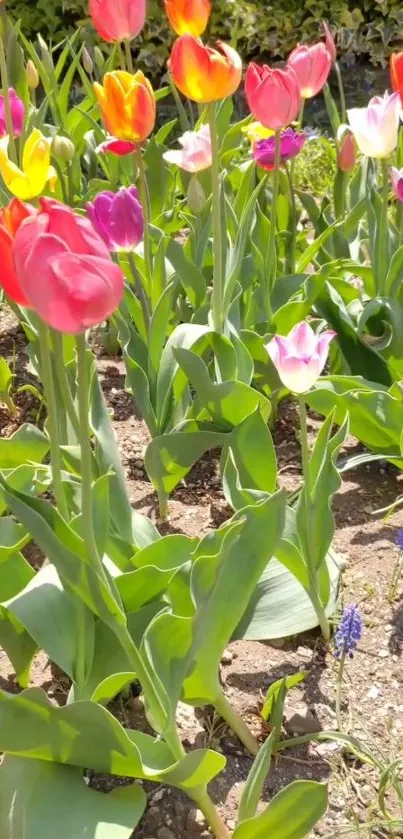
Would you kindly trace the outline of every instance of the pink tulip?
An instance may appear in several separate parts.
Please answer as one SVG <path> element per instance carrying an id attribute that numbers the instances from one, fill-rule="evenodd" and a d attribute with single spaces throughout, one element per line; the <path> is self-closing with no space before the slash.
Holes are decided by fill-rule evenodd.
<path id="1" fill-rule="evenodd" d="M 296 119 L 299 110 L 301 94 L 297 77 L 293 70 L 289 68 L 285 71 L 271 68 L 266 65 L 260 66 L 252 62 L 247 69 L 245 81 L 245 93 L 249 108 L 254 118 L 264 126 L 275 131 L 284 128 Z"/>
<path id="2" fill-rule="evenodd" d="M 18 96 L 13 88 L 9 88 L 9 95 L 11 118 L 13 129 L 13 136 L 17 137 L 21 135 L 24 127 L 25 111 L 25 107 L 23 101 Z M 0 94 L 0 137 L 7 136 L 6 112 L 4 96 Z"/>
<path id="3" fill-rule="evenodd" d="M 337 50 L 334 38 L 328 25 L 324 20 L 323 22 L 323 26 L 325 34 L 325 43 L 333 64 L 335 64 L 337 60 Z"/>
<path id="4" fill-rule="evenodd" d="M 144 26 L 146 13 L 146 0 L 90 0 L 89 5 L 89 9 L 93 24 L 99 35 L 107 42 L 117 42 L 134 39 L 140 32 Z"/>
<path id="5" fill-rule="evenodd" d="M 394 193 L 396 197 L 399 201 L 403 201 L 403 169 L 399 169 L 392 167 L 391 169 L 392 185 Z"/>
<path id="6" fill-rule="evenodd" d="M 318 43 L 311 46 L 300 45 L 290 55 L 288 61 L 287 66 L 293 69 L 297 77 L 300 87 L 302 99 L 311 98 L 321 91 L 327 80 L 331 69 L 332 59 L 325 43 Z"/>
<path id="7" fill-rule="evenodd" d="M 46 323 L 58 331 L 69 333 L 79 333 L 109 317 L 121 301 L 124 283 L 122 270 L 111 259 L 107 246 L 96 232 L 88 219 L 76 215 L 72 209 L 55 200 L 41 198 L 38 214 L 27 219 L 18 229 L 13 242 L 13 258 L 18 282 L 29 304 Z"/>
<path id="8" fill-rule="evenodd" d="M 164 159 L 168 162 L 176 165 L 188 172 L 195 173 L 210 167 L 212 162 L 212 156 L 210 130 L 208 125 L 203 125 L 198 131 L 187 131 L 177 140 L 183 149 L 168 151 L 163 154 Z"/>
<path id="9" fill-rule="evenodd" d="M 315 334 L 307 322 L 301 322 L 293 328 L 287 337 L 279 336 L 274 336 L 266 348 L 284 386 L 296 394 L 305 393 L 313 386 L 322 372 L 327 360 L 329 345 L 335 334 L 334 332 L 329 330 L 319 334 Z"/>

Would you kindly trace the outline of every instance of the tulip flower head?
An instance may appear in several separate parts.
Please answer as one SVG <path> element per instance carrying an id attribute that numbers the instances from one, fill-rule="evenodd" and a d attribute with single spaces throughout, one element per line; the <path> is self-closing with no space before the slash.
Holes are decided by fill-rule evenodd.
<path id="1" fill-rule="evenodd" d="M 260 122 L 254 121 L 242 129 L 243 134 L 244 133 L 251 144 L 253 150 L 253 148 L 255 143 L 260 140 L 266 139 L 270 137 L 274 134 L 273 130 L 265 127 Z"/>
<path id="2" fill-rule="evenodd" d="M 175 41 L 168 64 L 168 69 L 175 84 L 182 94 L 193 101 L 201 103 L 207 103 L 223 99 L 235 93 L 241 81 L 242 73 L 242 62 L 240 56 L 232 47 L 219 41 L 215 49 L 204 46 L 201 40 L 190 35 L 183 35 Z"/>
<path id="3" fill-rule="evenodd" d="M 398 169 L 392 166 L 391 171 L 392 185 L 394 193 L 397 199 L 401 202 L 403 201 L 403 169 Z"/>
<path id="4" fill-rule="evenodd" d="M 4 290 L 6 295 L 15 303 L 22 306 L 26 306 L 28 302 L 24 293 L 18 281 L 14 266 L 13 255 L 13 240 L 19 228 L 23 221 L 31 216 L 36 214 L 36 210 L 29 205 L 23 203 L 14 197 L 6 208 L 0 209 L 0 285 Z"/>
<path id="5" fill-rule="evenodd" d="M 134 151 L 147 138 L 154 128 L 156 115 L 156 107 L 154 93 L 151 83 L 140 70 L 133 74 L 123 71 L 115 71 L 106 74 L 103 80 L 103 84 L 95 83 L 94 90 L 101 110 L 103 121 L 107 130 L 114 140 L 110 143 L 103 144 L 103 150 L 110 150 L 117 154 L 126 154 Z M 116 139 L 125 143 L 116 144 Z"/>
<path id="6" fill-rule="evenodd" d="M 308 99 L 313 97 L 322 90 L 328 78 L 331 68 L 332 62 L 332 58 L 325 44 L 321 42 L 311 46 L 301 45 L 294 49 L 288 58 L 287 67 L 293 69 L 297 77 L 300 87 L 300 94 L 303 99 Z"/>
<path id="7" fill-rule="evenodd" d="M 22 200 L 27 200 L 39 196 L 44 190 L 49 181 L 51 189 L 57 177 L 54 169 L 50 164 L 50 155 L 51 139 L 47 138 L 37 129 L 33 129 L 24 146 L 21 169 L 8 158 L 8 137 L 0 138 L 0 173 L 8 189 L 13 195 Z"/>
<path id="8" fill-rule="evenodd" d="M 165 9 L 171 25 L 175 32 L 180 36 L 185 34 L 189 34 L 195 37 L 200 36 L 205 30 L 207 26 L 211 11 L 211 4 L 210 0 L 164 0 Z"/>
<path id="9" fill-rule="evenodd" d="M 121 300 L 124 285 L 123 274 L 119 266 L 113 263 L 106 245 L 88 219 L 76 215 L 72 209 L 55 200 L 41 198 L 39 212 L 21 224 L 15 236 L 12 249 L 15 269 L 19 284 L 31 308 L 49 325 L 58 331 L 68 333 L 79 333 L 110 316 Z"/>
<path id="10" fill-rule="evenodd" d="M 337 50 L 334 38 L 328 25 L 324 20 L 323 23 L 323 27 L 325 35 L 325 44 L 328 52 L 331 58 L 333 64 L 335 64 L 337 60 Z"/>
<path id="11" fill-rule="evenodd" d="M 127 188 L 122 187 L 116 194 L 109 191 L 98 194 L 93 202 L 86 205 L 87 214 L 95 230 L 103 240 L 110 252 L 131 251 L 136 247 L 143 238 L 144 232 L 144 222 L 142 206 L 138 198 L 137 190 L 135 186 Z"/>
<path id="12" fill-rule="evenodd" d="M 108 42 L 117 42 L 134 39 L 140 32 L 144 26 L 146 13 L 146 0 L 90 0 L 89 5 L 90 15 L 94 26 L 101 38 Z"/>
<path id="13" fill-rule="evenodd" d="M 403 52 L 401 52 L 392 54 L 390 61 L 390 73 L 391 77 L 392 87 L 394 91 L 399 93 L 402 105 L 403 105 Z"/>
<path id="14" fill-rule="evenodd" d="M 384 97 L 374 96 L 366 108 L 356 108 L 348 110 L 347 114 L 351 130 L 361 153 L 369 157 L 380 159 L 389 157 L 397 145 L 401 106 L 399 93 L 390 94 L 386 93 Z"/>
<path id="15" fill-rule="evenodd" d="M 208 125 L 203 125 L 198 131 L 187 131 L 180 137 L 178 141 L 182 148 L 179 150 L 168 151 L 163 154 L 163 158 L 168 162 L 176 165 L 188 172 L 192 173 L 196 173 L 210 167 L 212 162 L 212 155 L 210 130 Z"/>
<path id="16" fill-rule="evenodd" d="M 11 120 L 13 128 L 13 136 L 17 137 L 21 135 L 24 127 L 25 109 L 24 103 L 18 96 L 13 88 L 9 88 L 9 93 Z M 0 137 L 6 136 L 8 132 L 7 129 L 4 95 L 0 95 Z"/>
<path id="17" fill-rule="evenodd" d="M 251 62 L 248 68 L 245 81 L 245 91 L 248 105 L 253 116 L 258 121 L 266 128 L 276 131 L 284 128 L 297 118 L 301 98 L 299 83 L 296 75 L 292 69 L 282 70 L 272 69 L 265 65 L 261 67 Z"/>
<path id="18" fill-rule="evenodd" d="M 351 172 L 355 167 L 357 154 L 356 153 L 356 143 L 353 134 L 348 131 L 342 135 L 338 149 L 337 156 L 337 164 L 339 169 L 343 172 Z"/>
<path id="19" fill-rule="evenodd" d="M 323 370 L 326 363 L 330 343 L 336 333 L 329 330 L 319 334 L 315 334 L 307 322 L 301 322 L 292 329 L 288 336 L 274 336 L 266 348 L 283 384 L 294 394 L 301 394 L 307 392 L 315 383 Z"/>
<path id="20" fill-rule="evenodd" d="M 287 161 L 297 156 L 305 144 L 306 136 L 304 132 L 294 131 L 291 127 L 280 133 L 280 164 L 284 164 Z M 257 164 L 263 168 L 269 171 L 273 169 L 275 165 L 275 137 L 273 136 L 267 139 L 259 140 L 253 144 L 253 156 Z"/>

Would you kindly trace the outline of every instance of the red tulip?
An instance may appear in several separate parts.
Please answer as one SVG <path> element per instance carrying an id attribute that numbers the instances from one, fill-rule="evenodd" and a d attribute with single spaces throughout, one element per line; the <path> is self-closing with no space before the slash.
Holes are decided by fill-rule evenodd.
<path id="1" fill-rule="evenodd" d="M 13 257 L 19 284 L 29 304 L 45 322 L 58 331 L 69 333 L 79 333 L 109 317 L 118 305 L 123 293 L 123 274 L 119 266 L 112 262 L 107 247 L 88 219 L 76 215 L 72 209 L 55 200 L 41 198 L 39 212 L 20 226 L 13 242 Z"/>
<path id="2" fill-rule="evenodd" d="M 281 129 L 290 124 L 297 117 L 300 104 L 300 90 L 297 78 L 292 69 L 282 70 L 274 70 L 265 65 L 261 67 L 251 62 L 248 68 L 245 81 L 245 91 L 248 104 L 254 118 L 266 127 L 276 131 Z"/>
<path id="3" fill-rule="evenodd" d="M 89 5 L 89 9 L 93 24 L 99 35 L 107 42 L 114 42 L 134 39 L 140 32 L 144 26 L 146 13 L 146 0 L 90 0 Z"/>
<path id="4" fill-rule="evenodd" d="M 293 69 L 298 79 L 302 98 L 306 99 L 311 98 L 321 91 L 327 81 L 331 68 L 332 62 L 332 58 L 325 43 L 318 43 L 311 46 L 306 46 L 302 45 L 298 47 L 290 54 L 287 66 Z"/>
<path id="5" fill-rule="evenodd" d="M 352 133 L 346 133 L 341 142 L 337 155 L 338 168 L 343 172 L 351 172 L 355 167 L 357 154 L 356 153 L 356 145 L 354 137 Z"/>
<path id="6" fill-rule="evenodd" d="M 7 296 L 15 303 L 22 306 L 26 306 L 28 302 L 24 293 L 20 285 L 14 268 L 13 255 L 13 240 L 15 235 L 24 220 L 37 212 L 30 206 L 23 203 L 18 199 L 14 198 L 5 209 L 0 210 L 0 285 L 4 290 Z"/>
<path id="7" fill-rule="evenodd" d="M 403 105 L 403 52 L 398 53 L 392 53 L 390 61 L 390 69 L 392 86 L 394 91 L 399 93 Z"/>

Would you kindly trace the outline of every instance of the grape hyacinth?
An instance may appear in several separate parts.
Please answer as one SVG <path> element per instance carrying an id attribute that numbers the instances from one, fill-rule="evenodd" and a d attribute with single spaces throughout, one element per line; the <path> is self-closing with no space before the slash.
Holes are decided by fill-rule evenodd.
<path id="1" fill-rule="evenodd" d="M 335 648 L 334 655 L 338 658 L 346 656 L 348 654 L 350 658 L 353 658 L 353 654 L 358 642 L 362 638 L 363 624 L 362 619 L 358 605 L 351 604 L 344 609 L 339 625 L 338 629 L 335 635 Z"/>
<path id="2" fill-rule="evenodd" d="M 398 531 L 396 539 L 396 544 L 400 551 L 403 551 L 403 528 L 400 528 Z"/>

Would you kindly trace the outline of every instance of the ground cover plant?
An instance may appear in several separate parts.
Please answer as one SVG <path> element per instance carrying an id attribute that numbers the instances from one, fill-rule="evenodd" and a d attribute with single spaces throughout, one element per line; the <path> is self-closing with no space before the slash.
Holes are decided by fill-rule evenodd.
<path id="1" fill-rule="evenodd" d="M 0 362 L 0 395 L 5 430 L 0 439 L 0 643 L 14 675 L 12 684 L 2 677 L 0 693 L 0 832 L 3 839 L 19 836 L 145 837 L 147 784 L 173 788 L 187 796 L 184 835 L 197 831 L 223 839 L 299 839 L 321 829 L 329 800 L 326 779 L 304 775 L 280 785 L 267 801 L 267 784 L 291 749 L 315 742 L 326 756 L 336 751 L 341 764 L 370 771 L 377 797 L 365 817 L 352 814 L 346 829 L 398 837 L 403 829 L 400 731 L 389 752 L 377 746 L 346 714 L 346 677 L 365 631 L 360 606 L 351 601 L 342 612 L 341 575 L 346 562 L 336 549 L 335 510 L 343 474 L 368 464 L 401 474 L 402 266 L 403 135 L 400 125 L 403 90 L 403 54 L 391 57 L 391 92 L 372 98 L 367 107 L 347 109 L 333 32 L 325 22 L 315 43 L 294 48 L 282 69 L 250 63 L 245 72 L 237 49 L 222 41 L 210 46 L 202 38 L 211 14 L 210 0 L 164 2 L 167 18 L 176 36 L 167 66 L 168 83 L 157 90 L 133 59 L 132 44 L 143 29 L 147 12 L 143 0 L 90 0 L 89 13 L 97 34 L 112 47 L 106 59 L 85 47 L 79 30 L 55 49 L 40 37 L 32 43 L 0 5 L 0 195 L 0 277 L 3 313 L 17 324 L 19 338 Z M 230 642 L 276 641 L 279 646 L 310 629 L 321 656 L 333 656 L 336 687 L 330 723 L 310 718 L 284 727 L 287 692 L 299 691 L 309 672 L 273 673 L 259 687 L 252 721 L 224 681 L 222 669 Z M 156 502 L 153 516 L 137 509 L 102 372 L 104 355 L 118 358 L 124 380 L 115 408 L 143 423 L 143 466 Z M 175 526 L 173 497 L 208 463 L 215 469 L 203 489 L 221 485 L 225 514 L 209 526 Z M 242 788 L 229 819 L 215 803 L 215 790 L 230 777 L 217 732 L 228 729 L 243 760 Z M 313 143 L 323 145 L 331 170 L 320 195 L 309 192 L 298 174 L 298 159 Z M 285 478 L 278 433 L 286 410 L 292 418 L 302 479 L 290 485 Z M 305 124 L 305 103 L 323 92 L 331 132 L 318 138 Z M 61 686 L 57 699 L 34 675 L 39 660 L 51 662 Z M 183 715 L 196 713 L 206 721 L 205 736 L 190 744 L 183 735 Z M 388 585 L 389 604 L 400 595 L 402 567 L 400 552 Z M 242 87 L 249 115 L 238 120 L 233 98 Z M 388 516 L 401 503 L 396 493 L 378 504 Z M 169 96 L 175 105 L 175 117 L 165 121 L 158 116 Z M 35 413 L 21 422 L 20 403 L 30 398 Z M 27 357 L 29 378 L 20 383 L 21 353 Z M 172 839 L 170 828 L 157 823 L 158 839 Z M 351 433 L 360 446 L 351 454 Z M 335 76 L 337 97 L 327 84 Z"/>

